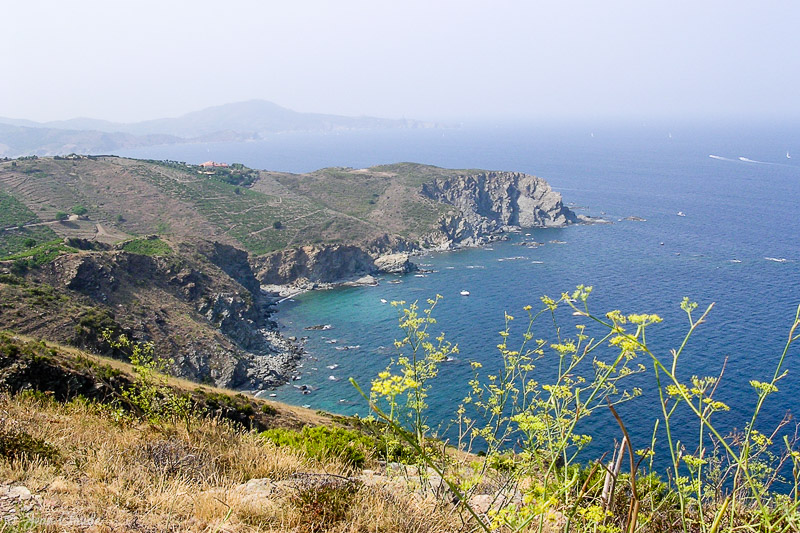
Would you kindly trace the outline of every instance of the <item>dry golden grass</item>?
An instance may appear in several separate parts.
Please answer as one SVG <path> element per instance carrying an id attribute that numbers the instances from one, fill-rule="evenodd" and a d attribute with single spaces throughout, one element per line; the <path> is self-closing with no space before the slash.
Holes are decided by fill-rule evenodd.
<path id="1" fill-rule="evenodd" d="M 0 415 L 5 425 L 51 444 L 59 453 L 55 459 L 0 458 L 0 482 L 5 487 L 22 485 L 30 490 L 36 498 L 17 508 L 14 520 L 5 508 L 0 531 L 159 531 L 242 532 L 325 531 L 338 532 L 422 532 L 467 531 L 460 520 L 435 501 L 418 498 L 406 491 L 369 486 L 353 480 L 347 467 L 335 460 L 315 462 L 288 448 L 278 448 L 225 421 L 210 419 L 196 420 L 188 430 L 184 424 L 156 427 L 128 419 L 118 423 L 107 408 L 80 400 L 64 404 L 25 394 L 17 396 L 0 395 Z"/>

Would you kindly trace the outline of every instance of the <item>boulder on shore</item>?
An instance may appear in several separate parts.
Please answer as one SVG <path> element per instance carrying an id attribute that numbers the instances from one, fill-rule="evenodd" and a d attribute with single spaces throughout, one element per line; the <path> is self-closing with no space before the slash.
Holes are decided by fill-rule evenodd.
<path id="1" fill-rule="evenodd" d="M 394 253 L 380 256 L 373 261 L 377 269 L 381 272 L 395 274 L 402 274 L 417 271 L 418 269 L 417 265 L 409 260 L 409 253 Z"/>

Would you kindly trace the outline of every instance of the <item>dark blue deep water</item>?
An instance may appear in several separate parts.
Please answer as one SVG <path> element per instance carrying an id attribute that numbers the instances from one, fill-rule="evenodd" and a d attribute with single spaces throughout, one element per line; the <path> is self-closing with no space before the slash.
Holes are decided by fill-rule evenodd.
<path id="1" fill-rule="evenodd" d="M 556 296 L 581 284 L 594 286 L 589 308 L 600 315 L 611 309 L 661 314 L 665 321 L 648 329 L 648 342 L 665 361 L 679 344 L 689 325 L 678 304 L 685 295 L 700 303 L 698 313 L 713 301 L 716 305 L 683 354 L 678 367 L 680 377 L 718 375 L 728 359 L 717 397 L 731 406 L 731 412 L 715 415 L 722 428 L 741 428 L 756 399 L 748 381 L 770 381 L 800 299 L 800 125 L 732 124 L 544 126 L 524 125 L 472 126 L 449 130 L 420 130 L 361 133 L 283 135 L 255 143 L 172 146 L 129 151 L 123 155 L 184 160 L 195 163 L 210 159 L 241 162 L 253 167 L 300 172 L 327 166 L 363 167 L 400 161 L 413 161 L 447 167 L 525 171 L 545 178 L 577 212 L 604 217 L 614 224 L 525 231 L 489 248 L 429 254 L 417 259 L 433 272 L 424 277 L 404 276 L 394 285 L 388 276 L 376 287 L 342 289 L 306 294 L 279 305 L 276 318 L 287 335 L 309 336 L 300 382 L 318 389 L 306 396 L 290 385 L 276 391 L 278 400 L 336 412 L 368 414 L 366 407 L 346 378 L 354 377 L 364 386 L 396 356 L 392 343 L 399 335 L 396 310 L 380 300 L 423 300 L 438 293 L 444 296 L 436 311 L 437 327 L 462 350 L 457 360 L 443 365 L 432 395 L 430 422 L 449 421 L 456 403 L 465 395 L 471 360 L 483 362 L 485 370 L 498 367 L 497 348 L 505 311 L 517 317 L 511 339 L 520 339 L 525 304 L 538 307 L 541 294 Z M 648 445 L 657 408 L 650 361 L 642 360 L 650 372 L 629 382 L 644 389 L 644 396 L 619 408 L 638 449 Z M 785 366 L 790 374 L 779 383 L 780 393 L 771 397 L 758 426 L 765 433 L 789 410 L 796 411 L 800 386 L 800 345 L 791 348 Z M 582 428 L 595 436 L 591 454 L 605 451 L 620 432 L 607 412 L 600 412 Z M 564 335 L 572 335 L 579 319 L 564 309 L 557 314 Z M 689 442 L 698 425 L 688 416 L 679 430 Z M 554 368 L 551 357 L 536 366 L 545 383 Z M 544 320 L 533 335 L 553 339 L 553 328 Z M 304 331 L 311 324 L 332 324 L 329 331 Z M 521 239 L 547 243 L 534 249 L 518 245 Z M 614 354 L 608 349 L 597 354 L 606 360 Z M 350 350 L 335 350 L 343 345 L 360 346 Z M 622 220 L 633 215 L 647 221 Z"/>

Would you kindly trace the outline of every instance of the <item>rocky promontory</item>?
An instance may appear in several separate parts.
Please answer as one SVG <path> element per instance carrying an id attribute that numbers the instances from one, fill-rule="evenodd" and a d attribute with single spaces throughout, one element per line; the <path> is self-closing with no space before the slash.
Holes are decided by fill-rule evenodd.
<path id="1" fill-rule="evenodd" d="M 454 206 L 458 213 L 439 218 L 439 227 L 424 239 L 426 245 L 439 248 L 449 248 L 459 246 L 474 246 L 486 243 L 490 238 L 511 228 L 534 227 L 559 227 L 578 222 L 578 216 L 564 205 L 560 194 L 552 190 L 549 184 L 541 178 L 519 172 L 486 172 L 438 179 L 422 185 L 421 194 L 436 201 Z"/>

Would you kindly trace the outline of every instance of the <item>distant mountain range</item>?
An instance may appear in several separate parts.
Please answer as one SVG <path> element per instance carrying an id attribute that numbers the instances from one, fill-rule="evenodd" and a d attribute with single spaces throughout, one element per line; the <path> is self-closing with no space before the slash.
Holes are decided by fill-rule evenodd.
<path id="1" fill-rule="evenodd" d="M 353 117 L 324 114 L 295 112 L 263 99 L 211 107 L 174 118 L 166 118 L 130 123 L 120 123 L 88 118 L 78 118 L 61 121 L 40 122 L 0 117 L 0 157 L 14 157 L 26 155 L 52 155 L 72 153 L 103 153 L 125 148 L 178 143 L 256 140 L 275 133 L 410 128 L 425 128 L 438 127 L 434 123 L 411 120 L 401 120 L 370 117 Z"/>

